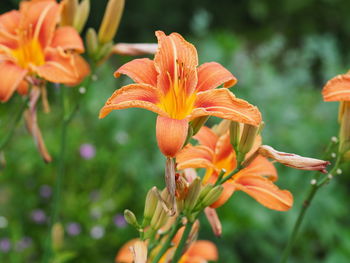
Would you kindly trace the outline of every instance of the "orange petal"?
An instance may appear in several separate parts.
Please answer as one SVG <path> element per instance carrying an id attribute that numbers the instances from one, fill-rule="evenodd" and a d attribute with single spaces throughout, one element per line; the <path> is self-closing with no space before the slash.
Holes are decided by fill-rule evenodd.
<path id="1" fill-rule="evenodd" d="M 20 27 L 23 29 L 27 29 L 33 27 L 30 31 L 33 32 L 33 37 L 38 39 L 41 44 L 43 48 L 47 47 L 50 43 L 52 39 L 55 29 L 60 17 L 60 10 L 61 6 L 54 1 L 50 0 L 42 0 L 40 1 L 22 1 L 20 5 L 21 21 Z"/>
<path id="2" fill-rule="evenodd" d="M 79 53 L 83 53 L 84 51 L 84 46 L 81 38 L 75 28 L 67 26 L 63 27 L 59 27 L 55 32 L 50 46 L 54 48 L 60 47 L 65 50 L 73 50 Z"/>
<path id="3" fill-rule="evenodd" d="M 203 145 L 195 146 L 189 144 L 183 148 L 176 156 L 177 168 L 178 170 L 182 170 L 188 168 L 215 168 L 212 162 L 213 162 L 213 151 L 209 148 Z"/>
<path id="4" fill-rule="evenodd" d="M 118 252 L 115 258 L 115 262 L 118 263 L 132 263 L 133 261 L 133 254 L 131 250 L 129 249 L 140 239 L 132 239 L 123 245 Z"/>
<path id="5" fill-rule="evenodd" d="M 244 100 L 236 98 L 228 89 L 224 88 L 220 89 L 215 89 L 197 93 L 197 99 L 195 103 L 195 108 L 192 113 L 190 118 L 192 119 L 201 116 L 209 115 L 214 116 L 221 118 L 244 123 L 252 125 L 257 126 L 261 123 L 261 115 L 258 109 Z"/>
<path id="6" fill-rule="evenodd" d="M 0 63 L 0 70 L 1 74 L 0 85 L 0 102 L 4 102 L 8 101 L 27 73 L 27 70 L 21 68 L 11 62 L 7 61 Z"/>
<path id="7" fill-rule="evenodd" d="M 289 191 L 285 190 L 281 190 L 274 184 L 266 178 L 259 176 L 248 175 L 246 176 L 242 176 L 235 180 L 234 183 L 237 189 L 243 191 L 252 197 L 257 201 L 263 205 L 271 209 L 281 211 L 287 211 L 292 207 L 293 203 L 293 196 Z"/>
<path id="8" fill-rule="evenodd" d="M 29 86 L 27 81 L 23 80 L 22 80 L 18 86 L 17 88 L 17 92 L 21 95 L 26 95 L 28 94 Z"/>
<path id="9" fill-rule="evenodd" d="M 156 69 L 159 74 L 158 79 L 158 87 L 162 90 L 163 94 L 166 94 L 173 84 L 179 81 L 184 81 L 181 87 L 187 95 L 193 92 L 197 84 L 197 73 L 196 68 L 198 64 L 198 57 L 196 49 L 193 45 L 188 42 L 180 35 L 176 33 L 173 33 L 167 36 L 161 31 L 157 31 L 156 35 L 158 39 L 158 50 L 155 56 L 154 61 Z"/>
<path id="10" fill-rule="evenodd" d="M 229 159 L 233 161 L 232 166 L 228 171 L 229 171 L 233 170 L 236 165 L 235 156 L 235 152 L 231 144 L 230 139 L 230 135 L 228 131 L 224 134 L 225 135 L 220 136 L 216 145 L 215 152 L 215 162 L 219 162 L 226 159 L 231 158 Z"/>
<path id="11" fill-rule="evenodd" d="M 198 83 L 196 89 L 197 91 L 201 91 L 210 90 L 215 88 L 223 84 L 225 88 L 229 88 L 236 84 L 238 80 L 234 77 L 232 73 L 228 71 L 228 70 L 218 63 L 214 62 L 209 62 L 211 63 L 205 63 L 201 65 L 198 69 Z"/>
<path id="12" fill-rule="evenodd" d="M 104 106 L 100 111 L 99 117 L 103 118 L 107 115 L 113 110 L 116 110 L 128 108 L 143 108 L 152 111 L 161 115 L 167 116 L 165 112 L 160 109 L 156 104 L 159 100 L 159 95 L 157 89 L 151 86 L 144 84 L 131 84 L 121 88 L 113 93 Z"/>
<path id="13" fill-rule="evenodd" d="M 350 101 L 350 74 L 343 74 L 335 77 L 328 81 L 324 87 L 322 92 L 324 100 L 327 101 Z"/>
<path id="14" fill-rule="evenodd" d="M 122 73 L 130 77 L 134 82 L 144 84 L 148 84 L 152 86 L 156 87 L 157 81 L 157 72 L 155 68 L 154 63 L 153 61 L 147 58 L 142 58 L 144 59 L 135 59 L 125 64 L 118 69 L 114 74 L 115 77 L 119 77 Z"/>
<path id="15" fill-rule="evenodd" d="M 205 126 L 203 126 L 195 136 L 192 137 L 197 140 L 200 144 L 208 147 L 214 151 L 218 140 L 218 136 L 209 128 Z"/>
<path id="16" fill-rule="evenodd" d="M 17 42 L 16 31 L 18 28 L 19 23 L 20 19 L 20 14 L 18 11 L 14 10 L 13 11 L 7 12 L 1 15 L 0 16 L 0 45 L 4 45 L 9 48 L 13 49 L 17 47 Z"/>
<path id="17" fill-rule="evenodd" d="M 218 259 L 218 252 L 216 247 L 212 242 L 204 240 L 198 240 L 191 245 L 186 253 L 190 258 L 193 257 L 199 257 L 203 260 L 212 261 L 217 261 Z"/>
<path id="18" fill-rule="evenodd" d="M 228 200 L 232 195 L 236 189 L 235 185 L 233 185 L 230 181 L 223 184 L 224 189 L 221 195 L 218 200 L 213 203 L 210 207 L 213 208 L 217 208 L 221 206 L 227 202 Z"/>
<path id="19" fill-rule="evenodd" d="M 80 55 L 71 53 L 66 53 L 60 49 L 49 49 L 46 53 L 45 59 L 46 63 L 36 69 L 38 75 L 47 80 L 53 82 L 65 84 L 70 85 L 76 85 L 80 83 L 90 72 L 89 65 Z"/>
<path id="20" fill-rule="evenodd" d="M 274 166 L 268 159 L 260 155 L 259 155 L 245 168 L 240 171 L 235 177 L 236 178 L 240 176 L 249 175 L 263 176 L 266 177 L 273 182 L 277 180 L 278 177 L 276 168 Z"/>
<path id="21" fill-rule="evenodd" d="M 188 129 L 188 122 L 186 119 L 180 120 L 170 118 L 161 116 L 158 116 L 156 126 L 156 134 L 158 145 L 161 151 L 165 156 L 170 157 L 175 157 L 177 153 L 181 150 L 187 137 Z"/>

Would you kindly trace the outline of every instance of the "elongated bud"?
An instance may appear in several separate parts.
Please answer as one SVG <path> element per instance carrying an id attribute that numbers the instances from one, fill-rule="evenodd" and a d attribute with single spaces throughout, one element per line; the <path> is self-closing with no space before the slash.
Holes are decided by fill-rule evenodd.
<path id="1" fill-rule="evenodd" d="M 214 208 L 206 207 L 204 211 L 207 218 L 212 228 L 212 230 L 215 236 L 220 237 L 222 233 L 222 227 L 221 222 L 217 214 L 215 209 Z"/>
<path id="2" fill-rule="evenodd" d="M 194 179 L 194 180 L 190 185 L 188 191 L 188 193 L 184 202 L 184 212 L 191 212 L 192 210 L 195 206 L 199 197 L 201 188 L 201 181 L 199 177 L 198 177 Z"/>
<path id="3" fill-rule="evenodd" d="M 213 187 L 213 185 L 211 184 L 207 184 L 203 187 L 202 187 L 198 200 L 200 201 L 204 199 L 204 198 L 209 192 Z"/>
<path id="4" fill-rule="evenodd" d="M 164 189 L 158 199 L 158 202 L 154 213 L 150 223 L 152 229 L 157 230 L 163 226 L 169 217 L 168 214 L 170 214 L 170 210 L 168 207 L 170 203 L 171 199 L 170 195 L 167 189 Z"/>
<path id="5" fill-rule="evenodd" d="M 152 43 L 139 43 L 135 44 L 123 43 L 118 43 L 113 46 L 112 53 L 115 54 L 121 55 L 136 56 L 147 54 L 155 54 L 158 48 L 158 44 Z"/>
<path id="6" fill-rule="evenodd" d="M 136 218 L 135 214 L 131 211 L 127 209 L 125 210 L 124 211 L 124 217 L 127 223 L 135 227 L 135 228 L 139 229 L 139 225 Z"/>
<path id="7" fill-rule="evenodd" d="M 123 11 L 124 7 L 124 0 L 109 0 L 105 12 L 101 25 L 99 29 L 98 36 L 99 42 L 103 44 L 112 41 L 117 31 Z"/>
<path id="8" fill-rule="evenodd" d="M 217 185 L 219 186 L 216 186 L 212 189 L 209 192 L 204 198 L 201 203 L 202 203 L 203 208 L 211 205 L 218 200 L 218 199 L 222 193 L 224 188 L 223 187 L 222 185 Z"/>
<path id="9" fill-rule="evenodd" d="M 235 150 L 239 147 L 238 146 L 240 139 L 240 124 L 238 122 L 232 121 L 230 124 L 230 140 L 232 145 Z"/>
<path id="10" fill-rule="evenodd" d="M 229 120 L 223 119 L 225 120 L 223 120 L 217 125 L 213 126 L 212 130 L 216 133 L 219 137 L 225 134 L 229 129 L 231 121 Z"/>
<path id="11" fill-rule="evenodd" d="M 96 29 L 90 28 L 87 30 L 86 37 L 86 43 L 87 51 L 90 57 L 94 57 L 96 54 L 97 53 L 99 44 L 98 43 L 97 34 L 95 30 Z"/>
<path id="12" fill-rule="evenodd" d="M 342 101 L 340 106 L 341 108 L 342 113 L 338 115 L 340 115 L 340 124 L 339 143 L 339 150 L 340 154 L 344 154 L 348 151 L 350 150 L 350 102 L 348 101 Z"/>
<path id="13" fill-rule="evenodd" d="M 75 23 L 74 22 L 75 15 L 78 9 L 78 0 L 64 0 L 63 2 L 63 6 L 61 14 L 61 20 L 60 22 L 61 26 L 71 26 Z"/>
<path id="14" fill-rule="evenodd" d="M 175 177 L 175 166 L 174 159 L 172 158 L 167 157 L 166 159 L 165 174 L 165 179 L 166 185 L 169 195 L 172 213 L 173 214 L 177 213 L 176 212 L 175 192 L 176 188 Z"/>
<path id="15" fill-rule="evenodd" d="M 144 212 L 144 219 L 143 226 L 145 226 L 149 224 L 151 220 L 157 206 L 158 200 L 156 193 L 156 191 L 158 191 L 156 187 L 154 187 L 148 191 L 146 198 Z"/>
<path id="16" fill-rule="evenodd" d="M 193 136 L 197 134 L 200 129 L 206 122 L 209 118 L 209 116 L 200 116 L 202 117 L 198 117 L 191 121 L 190 124 L 193 129 Z"/>
<path id="17" fill-rule="evenodd" d="M 277 151 L 270 146 L 264 145 L 263 145 L 259 147 L 258 152 L 261 155 L 265 157 L 270 158 L 280 163 L 293 168 L 303 170 L 317 170 L 324 173 L 327 173 L 326 166 L 330 164 L 330 162 L 322 160 L 300 156 L 295 154 L 282 152 Z"/>
<path id="18" fill-rule="evenodd" d="M 178 200 L 184 200 L 186 197 L 188 193 L 188 189 L 189 185 L 183 174 L 176 174 L 176 178 L 175 183 L 176 181 L 176 187 L 175 196 L 176 196 Z"/>
<path id="19" fill-rule="evenodd" d="M 245 124 L 243 130 L 241 138 L 239 143 L 238 150 L 243 156 L 250 151 L 254 143 L 259 127 L 253 126 L 254 125 Z"/>
<path id="20" fill-rule="evenodd" d="M 146 263 L 147 261 L 147 251 L 148 253 L 147 245 L 144 241 L 138 240 L 132 245 L 131 250 L 133 255 L 134 263 Z"/>
<path id="21" fill-rule="evenodd" d="M 61 249 L 63 245 L 64 239 L 64 231 L 63 227 L 61 223 L 55 223 L 52 228 L 52 234 L 51 232 L 52 238 L 52 245 L 54 250 L 57 251 Z"/>
<path id="22" fill-rule="evenodd" d="M 96 57 L 96 61 L 104 61 L 111 53 L 112 47 L 113 49 L 113 43 L 111 42 L 110 42 L 100 45 L 95 57 Z"/>
<path id="23" fill-rule="evenodd" d="M 90 12 L 90 0 L 83 0 L 79 5 L 74 18 L 73 27 L 80 33 L 83 29 L 85 25 Z"/>

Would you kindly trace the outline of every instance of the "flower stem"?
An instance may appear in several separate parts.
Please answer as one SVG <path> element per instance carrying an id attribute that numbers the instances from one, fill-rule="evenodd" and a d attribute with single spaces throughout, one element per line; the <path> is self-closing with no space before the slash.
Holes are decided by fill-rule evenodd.
<path id="1" fill-rule="evenodd" d="M 194 221 L 193 219 L 193 221 L 189 221 L 186 225 L 185 229 L 182 236 L 179 244 L 177 248 L 173 257 L 172 263 L 175 263 L 179 261 L 182 255 L 184 247 L 186 243 L 188 237 L 192 228 Z"/>
<path id="2" fill-rule="evenodd" d="M 65 111 L 65 96 L 66 88 L 61 86 L 61 97 L 62 117 L 61 138 L 59 159 L 58 160 L 58 165 L 57 174 L 54 186 L 53 201 L 51 209 L 51 216 L 49 225 L 48 234 L 45 246 L 45 251 L 44 255 L 43 262 L 48 263 L 52 255 L 52 246 L 51 233 L 53 225 L 56 223 L 59 212 L 60 207 L 62 184 L 64 176 L 65 166 L 65 152 L 66 146 L 67 128 L 72 116 L 66 118 Z"/>
<path id="3" fill-rule="evenodd" d="M 14 131 L 22 117 L 24 111 L 27 107 L 29 99 L 29 97 L 27 97 L 23 102 L 23 103 L 20 107 L 9 130 L 9 131 L 5 137 L 4 135 L 4 137 L 0 144 L 0 151 L 4 149 L 11 139 L 14 133 Z"/>
<path id="4" fill-rule="evenodd" d="M 302 209 L 301 209 L 293 228 L 292 233 L 288 241 L 286 248 L 285 248 L 280 262 L 282 263 L 286 263 L 292 250 L 293 246 L 295 242 L 302 223 L 305 215 L 308 209 L 318 190 L 323 186 L 329 182 L 336 171 L 340 165 L 341 155 L 339 154 L 335 164 L 331 171 L 318 183 L 316 181 L 315 183 L 311 185 L 311 187 L 308 192 L 307 196 L 303 203 Z"/>
<path id="5" fill-rule="evenodd" d="M 181 225 L 180 223 L 181 219 L 181 216 L 179 216 L 176 220 L 175 224 L 174 224 L 172 229 L 161 249 L 156 256 L 152 261 L 152 263 L 158 263 L 163 255 L 168 250 L 171 245 L 171 243 L 173 239 Z"/>

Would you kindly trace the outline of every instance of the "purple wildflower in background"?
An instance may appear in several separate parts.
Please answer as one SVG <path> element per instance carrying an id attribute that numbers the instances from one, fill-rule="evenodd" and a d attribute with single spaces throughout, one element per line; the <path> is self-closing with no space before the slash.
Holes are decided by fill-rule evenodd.
<path id="1" fill-rule="evenodd" d="M 126 227 L 127 224 L 123 215 L 119 213 L 114 217 L 114 223 L 118 228 L 122 228 Z"/>
<path id="2" fill-rule="evenodd" d="M 47 218 L 45 212 L 43 210 L 39 209 L 36 209 L 31 212 L 31 218 L 34 222 L 38 224 L 42 224 L 45 223 Z"/>
<path id="3" fill-rule="evenodd" d="M 32 245 L 32 238 L 28 237 L 24 237 L 16 243 L 16 251 L 22 251 L 26 249 Z"/>
<path id="4" fill-rule="evenodd" d="M 89 144 L 85 143 L 87 144 L 82 144 L 80 147 L 80 154 L 83 159 L 87 160 L 91 159 L 95 156 L 96 152 L 96 151 L 95 147 L 91 144 Z"/>
<path id="5" fill-rule="evenodd" d="M 68 223 L 66 227 L 66 232 L 67 230 L 68 235 L 72 236 L 76 236 L 80 234 L 81 232 L 81 227 L 79 223 L 73 222 L 69 222 L 71 223 Z"/>
<path id="6" fill-rule="evenodd" d="M 42 185 L 40 188 L 39 193 L 40 191 L 40 196 L 44 198 L 50 198 L 52 194 L 52 188 L 48 185 Z"/>
<path id="7" fill-rule="evenodd" d="M 0 251 L 5 253 L 9 251 L 11 248 L 11 244 L 9 239 L 7 238 L 3 238 L 1 239 L 0 240 Z"/>

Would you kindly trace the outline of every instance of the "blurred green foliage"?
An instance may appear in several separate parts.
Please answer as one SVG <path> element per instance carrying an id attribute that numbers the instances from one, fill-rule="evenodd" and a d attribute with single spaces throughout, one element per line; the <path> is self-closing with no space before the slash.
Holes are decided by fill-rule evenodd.
<path id="1" fill-rule="evenodd" d="M 342 0 L 266 1 L 184 1 L 153 1 L 128 1 L 117 40 L 124 41 L 153 42 L 155 30 L 177 31 L 189 35 L 188 39 L 197 47 L 201 63 L 209 61 L 218 61 L 235 74 L 239 81 L 232 91 L 238 96 L 258 106 L 262 112 L 266 125 L 263 133 L 264 143 L 281 150 L 319 158 L 332 136 L 337 136 L 337 103 L 323 103 L 320 91 L 326 80 L 348 69 L 346 44 L 349 40 L 350 24 L 347 15 L 350 3 Z M 117 251 L 124 242 L 138 235 L 131 227 L 125 225 L 119 215 L 127 208 L 133 210 L 136 215 L 141 215 L 146 191 L 152 186 L 164 187 L 163 171 L 164 159 L 157 147 L 155 137 L 155 115 L 147 111 L 136 109 L 116 111 L 103 120 L 98 120 L 98 111 L 115 89 L 131 81 L 124 77 L 118 80 L 113 79 L 113 71 L 132 57 L 113 57 L 110 62 L 97 69 L 96 74 L 98 78 L 89 89 L 86 100 L 69 126 L 66 171 L 60 220 L 65 230 L 64 245 L 58 252 L 57 262 L 66 257 L 68 262 L 112 262 Z M 44 164 L 37 153 L 32 139 L 21 121 L 11 142 L 5 151 L 6 167 L 0 173 L 0 219 L 8 223 L 0 228 L 0 250 L 4 241 L 9 240 L 11 247 L 8 252 L 0 251 L 0 262 L 39 262 L 47 233 L 47 223 L 52 197 L 45 197 L 44 191 L 53 186 L 56 172 L 55 162 L 58 158 L 61 110 L 59 100 L 60 88 L 50 87 L 48 91 L 52 111 L 48 115 L 41 112 L 38 117 L 47 146 L 54 158 L 54 163 Z M 228 204 L 217 210 L 224 226 L 222 239 L 214 238 L 206 219 L 202 217 L 202 229 L 199 238 L 212 240 L 219 246 L 220 262 L 277 262 L 285 245 L 311 179 L 311 173 L 293 170 L 277 165 L 280 178 L 278 185 L 283 189 L 289 189 L 295 197 L 295 206 L 288 213 L 277 212 L 265 208 L 243 193 L 237 191 Z M 350 179 L 346 168 L 344 173 L 319 192 L 306 218 L 292 255 L 290 262 L 305 262 L 348 263 L 350 256 L 350 218 L 348 202 Z M 16 96 L 8 103 L 0 105 L 0 133 L 5 134 L 13 115 L 21 101 L 20 96 Z M 92 0 L 93 10 L 89 23 L 97 28 L 106 2 Z M 96 148 L 96 154 L 90 159 L 84 159 L 80 153 L 82 144 L 89 144 Z M 0 10 L 8 10 L 15 7 L 15 1 L 1 1 Z M 71 222 L 79 223 L 81 232 L 74 236 L 70 230 Z M 24 237 L 29 237 L 32 241 L 25 249 L 21 245 Z M 75 97 L 78 89 L 69 89 L 69 96 Z M 209 125 L 216 123 L 218 119 L 210 118 Z M 43 214 L 47 216 L 41 224 L 39 219 Z"/>

